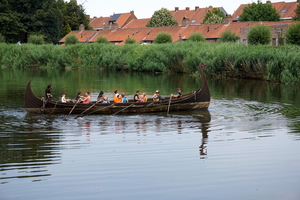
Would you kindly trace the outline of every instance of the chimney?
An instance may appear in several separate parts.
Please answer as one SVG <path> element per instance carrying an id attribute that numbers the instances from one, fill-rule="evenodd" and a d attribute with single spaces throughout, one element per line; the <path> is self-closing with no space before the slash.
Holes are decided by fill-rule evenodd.
<path id="1" fill-rule="evenodd" d="M 134 10 L 130 11 L 130 14 L 134 15 L 134 11 L 132 11 Z"/>
<path id="2" fill-rule="evenodd" d="M 209 25 L 207 28 L 207 32 L 211 31 L 210 30 Z"/>
<path id="3" fill-rule="evenodd" d="M 196 12 L 199 8 L 199 6 L 195 6 L 195 10 Z"/>
<path id="4" fill-rule="evenodd" d="M 228 14 L 227 16 L 226 14 L 225 20 L 225 24 L 227 24 L 231 22 L 232 22 L 233 18 L 232 15 Z"/>
<path id="5" fill-rule="evenodd" d="M 182 27 L 187 27 L 190 23 L 190 19 L 186 17 L 184 17 L 182 21 Z"/>
<path id="6" fill-rule="evenodd" d="M 79 28 L 79 32 L 81 32 L 85 30 L 85 28 L 83 24 L 80 24 Z"/>
<path id="7" fill-rule="evenodd" d="M 189 11 L 191 9 L 188 7 L 186 7 L 186 11 Z"/>
<path id="8" fill-rule="evenodd" d="M 182 41 L 182 34 L 180 34 L 178 36 L 180 41 L 181 39 Z"/>
<path id="9" fill-rule="evenodd" d="M 175 12 L 179 10 L 179 7 L 175 7 Z"/>

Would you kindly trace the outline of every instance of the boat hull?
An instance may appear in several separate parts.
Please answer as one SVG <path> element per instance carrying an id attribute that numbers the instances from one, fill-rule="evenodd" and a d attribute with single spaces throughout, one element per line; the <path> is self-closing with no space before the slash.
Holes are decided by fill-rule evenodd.
<path id="1" fill-rule="evenodd" d="M 179 98 L 175 98 L 167 97 L 160 101 L 153 101 L 153 99 L 148 99 L 148 102 L 135 102 L 131 100 L 127 103 L 100 103 L 92 102 L 88 104 L 68 102 L 69 103 L 64 103 L 60 101 L 46 100 L 43 98 L 39 98 L 32 92 L 31 85 L 31 80 L 28 82 L 25 93 L 25 109 L 27 113 L 40 114 L 42 113 L 47 114 L 80 114 L 84 112 L 86 114 L 101 114 L 128 113 L 139 113 L 162 112 L 172 111 L 195 110 L 207 110 L 210 104 L 210 93 L 205 75 L 204 75 L 202 67 L 199 67 L 201 72 L 202 82 L 202 86 L 196 91 L 183 95 Z"/>

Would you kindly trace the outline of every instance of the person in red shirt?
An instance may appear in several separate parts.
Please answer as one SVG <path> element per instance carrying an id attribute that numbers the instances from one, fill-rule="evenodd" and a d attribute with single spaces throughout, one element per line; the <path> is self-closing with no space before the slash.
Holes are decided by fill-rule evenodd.
<path id="1" fill-rule="evenodd" d="M 82 103 L 87 103 L 85 104 L 90 103 L 90 94 L 91 93 L 87 92 L 86 91 L 85 96 L 82 100 L 81 99 Z"/>

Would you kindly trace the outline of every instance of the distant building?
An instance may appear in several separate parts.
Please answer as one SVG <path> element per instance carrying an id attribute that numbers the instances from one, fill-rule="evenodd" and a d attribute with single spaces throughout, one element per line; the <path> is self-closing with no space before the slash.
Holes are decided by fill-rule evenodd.
<path id="1" fill-rule="evenodd" d="M 277 2 L 273 3 L 270 1 L 265 2 L 273 5 L 272 6 L 276 9 L 280 16 L 280 20 L 292 20 L 295 15 L 295 11 L 300 2 L 300 0 L 298 0 L 294 2 Z M 232 16 L 233 18 L 232 17 L 233 22 L 235 22 L 239 21 L 239 18 L 242 13 L 243 13 L 243 9 L 248 6 L 250 5 L 248 4 L 241 4 Z"/>
<path id="2" fill-rule="evenodd" d="M 83 25 L 80 25 L 79 30 L 71 32 L 59 41 L 59 45 L 64 45 L 66 36 L 73 34 L 76 35 L 80 43 L 92 43 L 96 41 L 98 37 L 105 36 L 112 44 L 117 45 L 125 44 L 125 40 L 129 37 L 134 39 L 141 44 L 151 44 L 159 32 L 166 32 L 172 35 L 172 42 L 187 41 L 190 35 L 196 32 L 200 32 L 205 37 L 207 42 L 217 42 L 223 32 L 228 29 L 230 30 L 240 37 L 239 42 L 248 45 L 247 36 L 248 30 L 255 25 L 260 24 L 271 27 L 272 33 L 272 40 L 271 45 L 277 46 L 279 43 L 279 37 L 284 37 L 287 28 L 292 23 L 291 19 L 296 13 L 292 14 L 298 5 L 300 0 L 296 2 L 286 3 L 285 2 L 271 3 L 277 10 L 281 12 L 281 19 L 286 21 L 270 22 L 239 22 L 238 17 L 242 12 L 242 8 L 249 5 L 245 4 L 240 5 L 238 9 L 233 15 L 229 15 L 222 7 L 218 7 L 225 15 L 225 23 L 217 24 L 201 24 L 208 10 L 213 10 L 213 7 L 204 8 L 200 8 L 197 6 L 192 10 L 188 7 L 181 11 L 177 6 L 174 11 L 170 11 L 174 17 L 178 22 L 179 26 L 163 27 L 145 27 L 150 18 L 144 19 L 137 19 L 133 11 L 126 13 L 115 14 L 109 17 L 95 17 L 90 20 L 90 25 L 94 30 L 85 30 Z"/>

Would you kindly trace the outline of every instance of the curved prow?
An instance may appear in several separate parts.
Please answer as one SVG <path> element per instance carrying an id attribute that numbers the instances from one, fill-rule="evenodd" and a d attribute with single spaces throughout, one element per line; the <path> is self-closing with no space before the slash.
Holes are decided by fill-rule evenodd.
<path id="1" fill-rule="evenodd" d="M 210 92 L 206 78 L 205 74 L 203 70 L 204 69 L 202 68 L 207 66 L 203 63 L 200 63 L 199 65 L 199 69 L 201 74 L 202 82 L 202 87 L 200 88 L 201 92 L 201 97 L 202 95 L 201 99 L 205 101 L 210 102 Z"/>
<path id="2" fill-rule="evenodd" d="M 31 78 L 27 84 L 25 93 L 24 98 L 24 102 L 25 102 L 24 104 L 25 108 L 36 108 L 36 101 L 38 100 L 40 102 L 39 98 L 35 96 L 31 89 Z"/>

